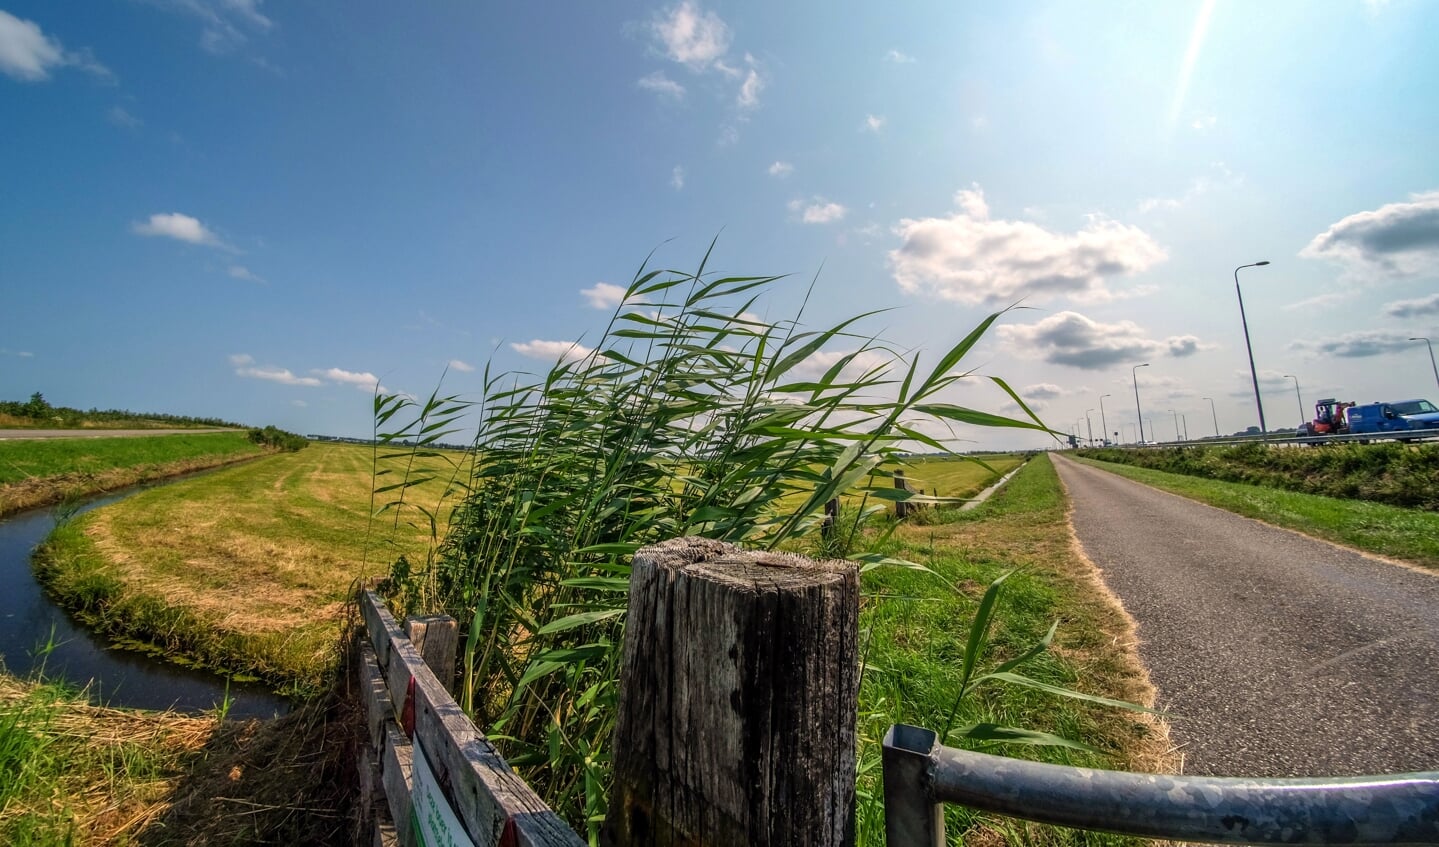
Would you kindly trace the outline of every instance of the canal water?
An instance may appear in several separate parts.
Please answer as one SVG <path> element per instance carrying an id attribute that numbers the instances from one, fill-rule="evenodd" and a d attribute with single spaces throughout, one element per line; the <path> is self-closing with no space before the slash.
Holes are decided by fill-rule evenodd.
<path id="1" fill-rule="evenodd" d="M 113 648 L 90 632 L 49 599 L 35 579 L 30 560 L 32 551 L 54 527 L 57 515 L 53 509 L 37 509 L 0 519 L 0 658 L 9 674 L 26 679 L 38 673 L 51 680 L 62 680 L 78 688 L 86 688 L 92 702 L 109 706 L 199 713 L 214 710 L 229 698 L 229 716 L 271 718 L 289 711 L 289 702 L 256 683 L 229 682 L 218 675 L 175 665 L 145 653 Z M 88 502 L 79 511 L 86 511 L 117 500 L 134 490 Z"/>

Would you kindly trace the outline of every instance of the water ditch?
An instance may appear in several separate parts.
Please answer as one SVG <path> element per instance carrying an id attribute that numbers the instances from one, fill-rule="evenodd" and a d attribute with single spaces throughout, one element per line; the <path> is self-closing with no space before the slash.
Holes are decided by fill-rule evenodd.
<path id="1" fill-rule="evenodd" d="M 229 716 L 268 718 L 289 712 L 290 703 L 257 683 L 228 681 L 222 676 L 173 664 L 151 654 L 110 646 L 50 600 L 35 579 L 30 559 L 33 550 L 49 533 L 57 521 L 54 509 L 36 509 L 0 519 L 0 656 L 8 673 L 25 679 L 42 673 L 46 679 L 60 680 L 87 691 L 92 702 L 109 706 L 198 713 L 216 710 L 228 700 Z M 140 488 L 87 501 L 78 511 L 82 512 L 117 501 Z"/>

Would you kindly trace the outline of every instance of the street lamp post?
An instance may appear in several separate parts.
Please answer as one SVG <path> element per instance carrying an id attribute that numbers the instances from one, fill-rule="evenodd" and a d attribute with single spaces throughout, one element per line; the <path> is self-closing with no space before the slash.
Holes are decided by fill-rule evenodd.
<path id="1" fill-rule="evenodd" d="M 1217 416 L 1212 398 L 1205 397 L 1201 399 L 1208 400 L 1211 406 L 1211 411 L 1215 429 L 1215 435 L 1217 439 L 1220 435 L 1219 428 L 1217 422 Z"/>
<path id="2" fill-rule="evenodd" d="M 1172 409 L 1170 411 L 1173 417 L 1176 436 L 1175 441 L 1177 442 L 1181 440 L 1180 433 L 1178 412 Z"/>
<path id="3" fill-rule="evenodd" d="M 1105 414 L 1103 400 L 1106 397 L 1112 396 L 1112 394 L 1100 395 L 1099 402 L 1099 408 L 1101 412 L 1102 434 L 1105 446 L 1108 446 L 1109 432 L 1107 429 L 1107 420 Z"/>
<path id="4" fill-rule="evenodd" d="M 1180 418 L 1183 423 L 1183 430 L 1184 434 L 1183 437 L 1186 442 L 1189 440 L 1187 429 L 1187 417 L 1184 413 L 1180 413 Z"/>
<path id="5" fill-rule="evenodd" d="M 1435 357 L 1430 339 L 1426 337 L 1412 337 L 1407 340 L 1416 341 L 1424 341 L 1429 351 L 1429 355 L 1431 359 L 1431 368 L 1433 369 L 1436 381 L 1436 385 L 1439 385 L 1439 365 L 1435 365 Z"/>
<path id="6" fill-rule="evenodd" d="M 1137 368 L 1149 366 L 1149 363 L 1144 363 L 1132 367 L 1132 377 L 1136 402 L 1136 406 L 1137 418 L 1139 422 L 1139 433 L 1138 442 L 1144 442 L 1143 429 L 1143 421 L 1142 412 L 1140 407 L 1139 396 L 1137 388 Z"/>
<path id="7" fill-rule="evenodd" d="M 1239 266 L 1234 271 L 1234 277 L 1241 314 L 1241 319 L 1245 338 L 1259 419 L 1261 435 L 1267 432 L 1257 378 L 1257 371 L 1254 364 L 1252 350 L 1242 298 L 1242 292 L 1239 285 L 1238 274 L 1239 270 L 1250 267 L 1256 267 L 1268 265 L 1269 261 L 1265 260 L 1258 262 Z"/>
<path id="8" fill-rule="evenodd" d="M 1300 385 L 1297 376 L 1285 374 L 1283 378 L 1288 378 L 1294 380 L 1297 403 L 1298 401 L 1301 416 L 1300 423 L 1303 424 L 1306 420 L 1306 414 L 1300 391 Z"/>
<path id="9" fill-rule="evenodd" d="M 1092 422 L 1090 418 L 1090 412 L 1094 411 L 1094 409 L 1087 409 L 1085 413 L 1086 427 L 1088 435 L 1088 443 L 1091 448 L 1093 447 L 1092 426 Z"/>

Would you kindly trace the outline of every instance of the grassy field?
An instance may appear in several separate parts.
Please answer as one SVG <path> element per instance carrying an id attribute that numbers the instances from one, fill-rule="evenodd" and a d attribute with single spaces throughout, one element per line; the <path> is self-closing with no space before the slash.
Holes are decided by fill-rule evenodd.
<path id="1" fill-rule="evenodd" d="M 912 488 L 922 489 L 928 494 L 944 497 L 970 498 L 1024 462 L 1024 456 L 1017 454 L 997 454 L 962 458 L 949 458 L 927 457 L 913 459 L 905 469 L 905 475 Z"/>
<path id="2" fill-rule="evenodd" d="M 62 525 L 37 554 L 37 571 L 52 592 L 93 626 L 200 664 L 258 677 L 296 694 L 319 690 L 336 660 L 336 645 L 351 587 L 357 580 L 385 572 L 397 555 L 424 558 L 430 527 L 385 515 L 369 531 L 372 452 L 367 446 L 322 444 L 146 491 Z M 433 504 L 442 485 L 437 481 L 408 490 L 410 498 Z"/>
<path id="3" fill-rule="evenodd" d="M 429 527 L 384 524 L 367 543 L 364 528 L 370 509 L 371 451 L 355 445 L 315 444 L 304 450 L 154 489 L 82 517 L 59 534 L 42 559 L 47 578 L 95 623 L 209 664 L 255 673 L 299 692 L 318 690 L 334 665 L 343 610 L 353 580 L 381 572 L 398 553 L 423 558 Z M 1130 626 L 1073 548 L 1053 467 L 1042 458 L 1032 462 L 997 497 L 972 512 L 943 511 L 940 524 L 901 526 L 882 550 L 922 564 L 933 572 L 881 567 L 865 573 L 862 618 L 865 669 L 861 693 L 861 844 L 882 844 L 882 813 L 878 799 L 879 739 L 892 721 L 941 729 L 952 713 L 969 624 L 987 584 L 1011 569 L 980 671 L 1018 654 L 1042 637 L 1055 619 L 1063 621 L 1051 651 L 1023 670 L 1038 680 L 1103 696 L 1147 703 L 1153 695 L 1133 655 Z M 1060 735 L 1083 742 L 1100 753 L 1053 747 L 1009 747 L 1002 753 L 1074 764 L 1159 771 L 1169 768 L 1165 733 L 1146 716 L 1005 684 L 985 684 L 965 697 L 954 714 L 956 727 L 989 721 Z M 951 809 L 951 831 L 1017 844 L 1117 844 L 1123 840 L 1008 822 Z M 926 461 L 907 474 L 956 497 L 988 483 L 994 474 L 971 462 Z M 418 502 L 433 504 L 442 487 L 434 480 L 409 491 Z M 998 472 L 1016 465 L 1018 456 L 990 461 Z M 136 787 L 109 787 L 119 805 Z M 172 742 L 156 736 L 147 743 L 164 748 Z M 950 743 L 979 748 L 955 734 Z M 99 837 L 79 843 L 115 843 Z"/>
<path id="4" fill-rule="evenodd" d="M 1155 487 L 1242 515 L 1366 552 L 1391 557 L 1432 569 L 1439 569 L 1439 513 L 1402 508 L 1364 501 L 1334 498 L 1237 483 L 1224 482 L 1074 457 L 1080 461 Z"/>
<path id="5" fill-rule="evenodd" d="M 1154 693 L 1134 653 L 1134 634 L 1129 621 L 1103 588 L 1093 567 L 1076 552 L 1066 517 L 1066 504 L 1051 463 L 1042 457 L 1030 462 L 1001 492 L 972 512 L 949 512 L 945 524 L 902 526 L 886 546 L 887 553 L 925 565 L 934 572 L 880 567 L 864 574 L 861 625 L 864 665 L 860 696 L 860 844 L 883 845 L 879 762 L 882 736 L 891 723 L 902 722 L 942 731 L 954 710 L 969 627 L 986 587 L 1004 572 L 1014 571 L 1004 584 L 988 651 L 978 658 L 977 671 L 988 671 L 1037 643 L 1056 620 L 1060 622 L 1052 649 L 1021 671 L 1036 679 L 1091 694 L 1149 705 Z M 988 722 L 1055 734 L 1084 743 L 1101 752 L 1013 745 L 986 752 L 1075 765 L 1172 773 L 1175 766 L 1163 727 L 1150 716 L 1001 683 L 985 683 L 967 695 L 952 716 L 956 727 Z M 947 807 L 949 832 L 965 835 L 966 843 L 1117 844 L 1127 840 L 1010 821 Z M 952 738 L 950 745 L 985 750 L 983 743 Z"/>
<path id="6" fill-rule="evenodd" d="M 250 441 L 244 431 L 222 433 L 171 435 L 146 437 L 22 440 L 0 440 L 0 515 L 174 475 L 260 456 L 265 450 Z"/>

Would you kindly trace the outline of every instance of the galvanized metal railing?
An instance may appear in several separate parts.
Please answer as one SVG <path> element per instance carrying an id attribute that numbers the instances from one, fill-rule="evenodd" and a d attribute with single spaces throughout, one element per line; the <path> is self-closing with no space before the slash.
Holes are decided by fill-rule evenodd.
<path id="1" fill-rule="evenodd" d="M 942 847 L 945 843 L 943 803 L 949 803 L 1043 823 L 1143 837 L 1222 844 L 1351 845 L 1439 845 L 1439 772 L 1319 779 L 1262 779 L 1162 776 L 1040 764 L 939 746 L 935 732 L 913 726 L 893 725 L 882 742 L 887 847 Z"/>

